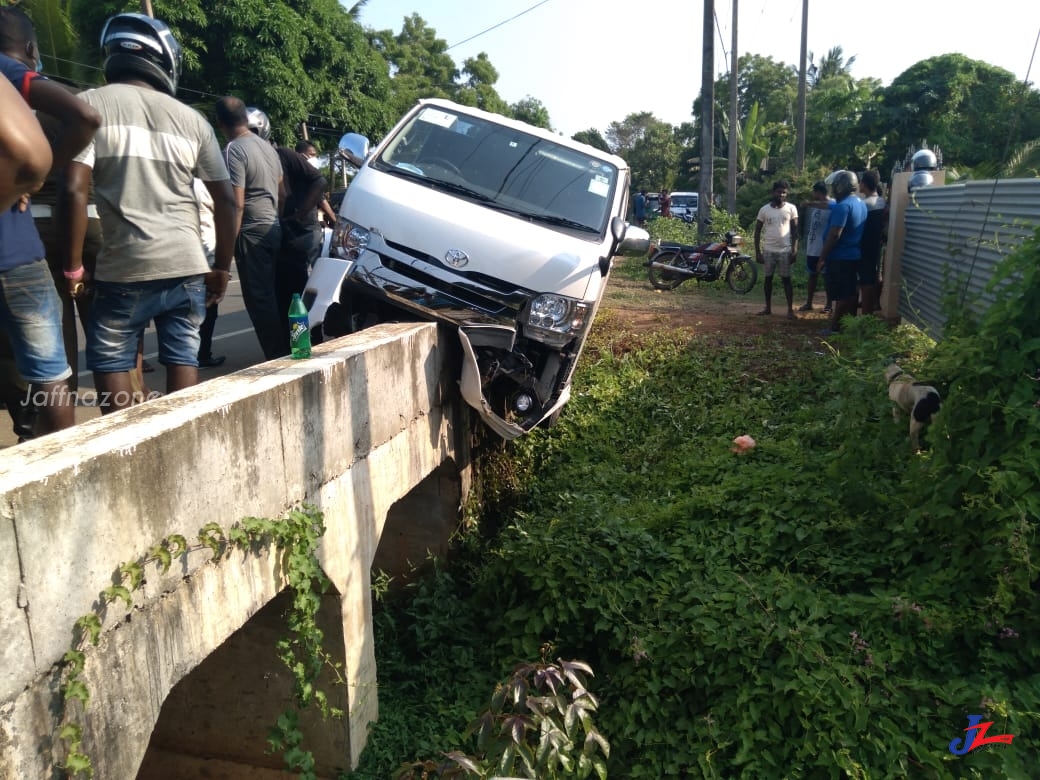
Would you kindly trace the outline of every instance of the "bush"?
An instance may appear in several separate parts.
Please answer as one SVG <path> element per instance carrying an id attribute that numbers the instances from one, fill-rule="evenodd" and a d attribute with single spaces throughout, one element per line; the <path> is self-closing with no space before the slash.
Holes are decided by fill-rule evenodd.
<path id="1" fill-rule="evenodd" d="M 419 624 L 446 625 L 444 609 L 451 606 L 456 631 L 442 640 L 454 650 L 430 654 L 428 679 L 449 678 L 459 689 L 459 708 L 481 706 L 469 683 L 489 669 L 503 670 L 552 641 L 565 656 L 584 658 L 598 672 L 598 725 L 611 745 L 608 773 L 619 778 L 748 776 L 757 778 L 1028 777 L 1036 759 L 1024 736 L 1040 728 L 1040 618 L 1037 529 L 1040 506 L 1040 237 L 1011 255 L 996 283 L 1016 286 L 977 323 L 965 322 L 936 346 L 908 327 L 889 330 L 873 317 L 853 320 L 834 351 L 736 334 L 727 342 L 685 331 L 629 332 L 615 319 L 598 323 L 574 384 L 575 395 L 558 426 L 514 441 L 506 451 L 525 478 L 507 524 L 460 573 L 452 596 L 427 600 L 409 616 Z M 881 372 L 894 353 L 913 374 L 943 388 L 946 405 L 929 431 L 930 450 L 913 455 L 902 423 L 893 420 Z M 957 757 L 949 745 L 964 738 L 969 714 L 994 722 L 990 733 L 1017 735 L 1012 744 Z M 415 671 L 382 683 L 381 711 L 424 693 L 394 693 Z M 754 449 L 733 453 L 732 440 L 742 433 L 757 439 Z M 456 732 L 446 724 L 439 750 L 458 747 Z"/>

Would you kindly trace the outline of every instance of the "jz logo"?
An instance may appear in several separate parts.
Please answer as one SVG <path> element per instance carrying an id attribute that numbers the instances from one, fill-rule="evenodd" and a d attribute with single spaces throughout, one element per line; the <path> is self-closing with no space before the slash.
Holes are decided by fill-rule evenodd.
<path id="1" fill-rule="evenodd" d="M 967 733 L 965 737 L 952 740 L 949 744 L 949 751 L 955 755 L 964 755 L 979 747 L 989 744 L 1011 744 L 1014 737 L 1009 734 L 986 736 L 989 727 L 993 725 L 992 721 L 982 723 L 982 715 L 968 715 L 969 726 L 963 730 Z"/>

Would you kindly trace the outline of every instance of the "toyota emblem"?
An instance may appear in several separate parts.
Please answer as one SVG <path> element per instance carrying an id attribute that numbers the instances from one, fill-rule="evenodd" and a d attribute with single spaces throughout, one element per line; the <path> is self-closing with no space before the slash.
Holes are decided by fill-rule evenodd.
<path id="1" fill-rule="evenodd" d="M 461 268 L 467 265 L 469 261 L 469 257 L 464 251 L 456 249 L 449 249 L 446 253 L 444 258 L 446 263 L 453 268 Z"/>

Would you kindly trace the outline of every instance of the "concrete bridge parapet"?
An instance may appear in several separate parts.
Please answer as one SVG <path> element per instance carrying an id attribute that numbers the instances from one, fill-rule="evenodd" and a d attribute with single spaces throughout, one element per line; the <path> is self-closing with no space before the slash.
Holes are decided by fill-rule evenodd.
<path id="1" fill-rule="evenodd" d="M 469 482 L 469 412 L 458 395 L 458 347 L 432 324 L 391 324 L 318 346 L 309 361 L 272 361 L 0 453 L 0 778 L 58 778 L 63 751 L 54 733 L 60 718 L 59 664 L 72 643 L 74 621 L 95 610 L 122 563 L 138 559 L 156 543 L 177 533 L 192 541 L 208 521 L 227 528 L 246 516 L 277 518 L 304 501 L 323 510 L 327 527 L 318 557 L 335 590 L 322 609 L 328 649 L 341 662 L 347 685 L 337 687 L 345 722 L 314 725 L 314 749 L 321 777 L 354 766 L 377 710 L 369 574 L 387 522 L 395 526 L 394 539 L 418 535 L 422 550 L 453 529 Z M 89 652 L 83 676 L 92 695 L 84 717 L 84 745 L 99 778 L 161 777 L 158 771 L 143 773 L 142 764 L 161 766 L 168 777 L 208 776 L 253 778 L 282 777 L 279 756 L 265 756 L 265 730 L 286 704 L 289 688 L 268 641 L 279 632 L 278 596 L 285 584 L 272 551 L 228 555 L 215 562 L 202 550 L 177 559 L 169 572 L 149 571 L 131 610 L 106 621 L 100 644 Z"/>

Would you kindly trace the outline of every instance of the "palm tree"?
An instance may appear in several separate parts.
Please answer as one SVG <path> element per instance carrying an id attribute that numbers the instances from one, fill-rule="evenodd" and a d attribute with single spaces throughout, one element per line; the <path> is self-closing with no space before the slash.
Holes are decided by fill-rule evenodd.
<path id="1" fill-rule="evenodd" d="M 827 53 L 819 62 L 815 76 L 815 84 L 827 78 L 836 76 L 851 77 L 851 69 L 856 59 L 855 55 L 844 61 L 843 50 L 840 45 L 830 49 Z M 813 55 L 810 54 L 810 63 Z"/>
<path id="2" fill-rule="evenodd" d="M 84 58 L 79 38 L 71 22 L 72 8 L 72 0 L 23 0 L 23 6 L 32 20 L 37 36 L 40 54 L 45 72 L 50 75 L 80 83 L 96 83 L 98 79 L 96 72 L 81 64 Z"/>

